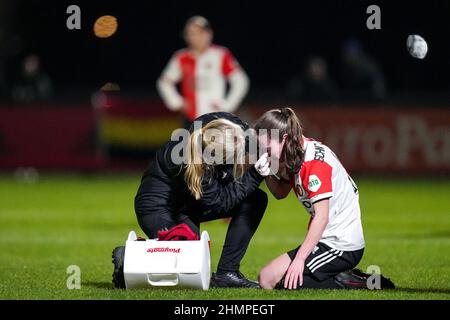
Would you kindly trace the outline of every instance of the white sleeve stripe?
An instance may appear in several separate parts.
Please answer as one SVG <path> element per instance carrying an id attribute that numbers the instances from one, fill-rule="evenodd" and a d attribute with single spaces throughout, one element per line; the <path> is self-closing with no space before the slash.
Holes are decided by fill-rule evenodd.
<path id="1" fill-rule="evenodd" d="M 310 200 L 312 204 L 320 200 L 327 199 L 327 198 L 331 198 L 333 195 L 333 193 L 331 192 L 326 192 L 328 193 L 319 194 L 311 198 Z"/>

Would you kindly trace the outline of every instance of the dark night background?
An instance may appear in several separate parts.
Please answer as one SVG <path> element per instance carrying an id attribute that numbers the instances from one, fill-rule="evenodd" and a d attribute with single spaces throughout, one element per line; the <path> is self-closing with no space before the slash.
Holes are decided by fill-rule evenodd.
<path id="1" fill-rule="evenodd" d="M 287 80 L 302 68 L 305 58 L 313 54 L 319 54 L 328 61 L 331 77 L 337 74 L 342 43 L 352 37 L 360 40 L 364 49 L 380 64 L 385 76 L 390 99 L 412 96 L 432 96 L 435 101 L 446 95 L 450 87 L 450 42 L 448 38 L 450 31 L 448 19 L 450 12 L 450 2 L 433 0 L 425 2 L 395 1 L 279 1 L 268 2 L 246 1 L 58 1 L 1 0 L 0 4 L 1 12 L 2 43 L 5 66 L 6 78 L 11 80 L 24 55 L 34 53 L 40 56 L 43 67 L 53 80 L 57 96 L 73 96 L 81 99 L 108 81 L 113 81 L 119 84 L 123 93 L 137 93 L 147 95 L 156 95 L 155 82 L 161 71 L 174 51 L 185 46 L 180 34 L 187 17 L 198 14 L 206 16 L 214 27 L 215 43 L 229 47 L 251 78 L 250 99 L 259 96 L 275 96 L 281 94 Z M 100 39 L 94 36 L 92 26 L 97 17 L 108 13 L 117 17 L 119 25 L 117 33 L 110 38 Z M 423 60 L 413 59 L 406 51 L 406 39 L 409 34 L 419 34 L 427 40 L 429 47 L 428 56 Z M 381 8 L 381 30 L 367 30 L 366 25 L 366 7 L 371 4 L 378 4 Z M 67 30 L 66 25 L 66 7 L 72 3 L 81 7 L 81 30 Z"/>

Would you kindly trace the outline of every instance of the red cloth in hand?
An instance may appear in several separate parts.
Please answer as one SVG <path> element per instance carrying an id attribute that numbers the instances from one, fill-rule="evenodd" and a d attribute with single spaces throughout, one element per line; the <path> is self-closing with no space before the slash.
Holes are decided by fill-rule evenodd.
<path id="1" fill-rule="evenodd" d="M 166 231 L 165 230 L 159 231 L 158 230 L 157 236 L 159 241 L 170 241 L 191 240 L 198 240 L 200 239 L 198 235 L 194 232 L 192 230 L 187 224 L 182 223 Z"/>

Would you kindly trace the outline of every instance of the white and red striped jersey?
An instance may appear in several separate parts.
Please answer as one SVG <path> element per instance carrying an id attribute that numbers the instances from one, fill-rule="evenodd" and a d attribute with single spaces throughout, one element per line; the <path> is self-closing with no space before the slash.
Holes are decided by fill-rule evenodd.
<path id="1" fill-rule="evenodd" d="M 336 156 L 331 149 L 319 142 L 305 137 L 304 142 L 305 158 L 299 172 L 292 177 L 293 188 L 298 199 L 313 218 L 315 214 L 313 204 L 318 201 L 325 199 L 330 199 L 329 214 L 329 221 L 320 241 L 334 249 L 345 251 L 352 251 L 364 248 L 365 244 L 361 220 L 358 189 L 356 185 Z"/>
<path id="2" fill-rule="evenodd" d="M 178 51 L 173 55 L 158 81 L 157 86 L 160 94 L 168 108 L 174 111 L 182 110 L 187 119 L 192 120 L 206 113 L 219 111 L 234 112 L 248 91 L 249 81 L 247 76 L 231 53 L 227 48 L 215 45 L 212 45 L 204 52 L 196 57 L 189 49 L 183 49 Z M 231 87 L 227 95 L 226 93 L 226 85 L 228 79 Z M 176 86 L 180 82 L 180 87 L 181 95 Z"/>

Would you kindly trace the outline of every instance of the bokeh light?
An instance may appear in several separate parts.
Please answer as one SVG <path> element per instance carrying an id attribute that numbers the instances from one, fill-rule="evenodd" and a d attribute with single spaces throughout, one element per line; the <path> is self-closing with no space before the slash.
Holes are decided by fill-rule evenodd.
<path id="1" fill-rule="evenodd" d="M 96 36 L 100 38 L 107 38 L 112 36 L 116 32 L 118 27 L 117 18 L 113 16 L 109 15 L 105 15 L 100 17 L 95 21 L 93 29 Z"/>

